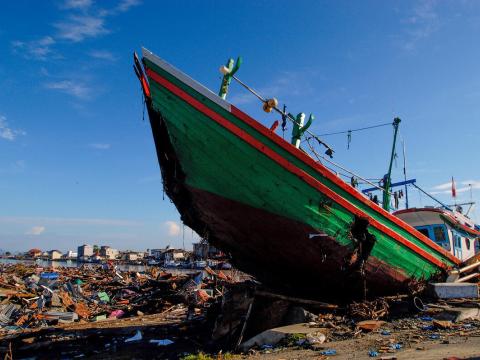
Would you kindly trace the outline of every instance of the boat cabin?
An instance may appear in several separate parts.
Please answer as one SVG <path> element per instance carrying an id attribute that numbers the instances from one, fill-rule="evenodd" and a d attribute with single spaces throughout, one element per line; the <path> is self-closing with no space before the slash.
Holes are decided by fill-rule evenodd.
<path id="1" fill-rule="evenodd" d="M 413 227 L 459 259 L 463 261 L 471 257 L 480 252 L 480 228 L 470 219 L 459 211 L 453 211 L 441 208 L 426 207 L 424 208 L 412 208 L 398 211 L 393 213 L 396 216 Z"/>

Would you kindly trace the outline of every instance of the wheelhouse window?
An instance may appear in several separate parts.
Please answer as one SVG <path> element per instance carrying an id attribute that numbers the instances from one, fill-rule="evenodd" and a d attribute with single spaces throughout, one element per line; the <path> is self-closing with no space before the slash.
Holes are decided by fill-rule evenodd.
<path id="1" fill-rule="evenodd" d="M 447 241 L 447 235 L 446 235 L 444 226 L 435 226 L 433 227 L 434 235 L 434 241 L 436 241 L 438 243 L 443 243 Z"/>
<path id="2" fill-rule="evenodd" d="M 441 246 L 449 251 L 451 247 L 446 225 L 442 225 L 438 224 L 436 225 L 427 225 L 419 226 L 415 227 L 417 230 L 440 246 Z"/>
<path id="3" fill-rule="evenodd" d="M 418 231 L 424 235 L 430 238 L 430 237 L 429 233 L 428 228 L 417 228 Z"/>
<path id="4" fill-rule="evenodd" d="M 461 236 L 457 234 L 455 234 L 454 237 L 454 246 L 459 249 L 461 249 Z"/>

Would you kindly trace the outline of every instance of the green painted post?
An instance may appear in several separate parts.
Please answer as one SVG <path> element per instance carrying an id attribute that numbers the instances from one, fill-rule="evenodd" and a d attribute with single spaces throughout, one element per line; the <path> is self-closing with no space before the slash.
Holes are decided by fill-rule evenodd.
<path id="1" fill-rule="evenodd" d="M 305 131 L 309 128 L 311 124 L 314 119 L 314 117 L 311 113 L 306 124 L 304 124 L 305 118 L 305 113 L 300 113 L 296 116 L 296 120 L 292 129 L 292 135 L 291 144 L 298 148 L 300 147 L 301 139 Z M 292 118 L 294 116 L 290 114 L 289 114 Z"/>
<path id="2" fill-rule="evenodd" d="M 398 128 L 401 121 L 400 118 L 394 118 L 393 124 L 394 130 L 394 136 L 392 149 L 389 167 L 388 172 L 385 177 L 384 185 L 383 198 L 383 208 L 387 211 L 391 210 L 390 209 L 390 192 L 391 178 L 391 174 L 393 162 L 395 155 L 395 149 L 397 136 L 398 132 Z"/>
<path id="3" fill-rule="evenodd" d="M 219 96 L 224 99 L 226 99 L 226 94 L 227 96 L 229 86 L 232 80 L 233 75 L 237 72 L 241 65 L 243 61 L 241 57 L 238 57 L 236 62 L 234 66 L 234 59 L 230 58 L 227 63 L 226 66 L 221 66 L 220 70 L 224 75 L 222 80 L 221 87 L 219 92 Z"/>

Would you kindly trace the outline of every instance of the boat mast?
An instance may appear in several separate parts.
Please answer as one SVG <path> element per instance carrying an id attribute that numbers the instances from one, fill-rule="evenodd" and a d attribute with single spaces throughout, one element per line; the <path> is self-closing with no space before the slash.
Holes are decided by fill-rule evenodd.
<path id="1" fill-rule="evenodd" d="M 389 191 L 391 183 L 391 174 L 393 162 L 395 156 L 395 152 L 396 140 L 398 132 L 398 128 L 401 121 L 400 118 L 394 118 L 393 124 L 394 130 L 394 136 L 392 149 L 389 167 L 388 172 L 384 177 L 383 196 L 383 207 L 386 211 L 390 211 L 390 191 Z"/>
<path id="2" fill-rule="evenodd" d="M 407 182 L 406 167 L 406 156 L 405 145 L 405 141 L 403 140 L 402 139 L 403 157 L 403 163 L 404 181 Z M 405 189 L 406 205 L 406 209 L 410 208 L 409 207 L 408 198 L 408 188 L 406 182 L 405 185 Z"/>

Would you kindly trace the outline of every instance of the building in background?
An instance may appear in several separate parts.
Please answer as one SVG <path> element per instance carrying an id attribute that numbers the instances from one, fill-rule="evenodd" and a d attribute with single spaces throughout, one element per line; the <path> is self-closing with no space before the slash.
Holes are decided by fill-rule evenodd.
<path id="1" fill-rule="evenodd" d="M 26 255 L 31 258 L 36 258 L 42 256 L 42 250 L 35 248 L 33 248 L 28 251 Z"/>
<path id="2" fill-rule="evenodd" d="M 196 260 L 197 259 L 211 259 L 224 257 L 224 254 L 219 250 L 205 241 L 204 241 L 197 243 L 193 243 L 193 254 Z"/>
<path id="3" fill-rule="evenodd" d="M 138 253 L 136 252 L 131 251 L 127 251 L 122 254 L 122 260 L 129 261 L 137 261 L 139 258 Z"/>
<path id="4" fill-rule="evenodd" d="M 112 260 L 116 259 L 119 254 L 119 251 L 116 249 L 112 248 L 109 246 L 101 246 L 100 251 L 100 256 L 106 259 L 108 259 Z"/>
<path id="5" fill-rule="evenodd" d="M 68 250 L 63 256 L 64 258 L 69 259 L 77 258 L 78 254 L 78 253 L 72 250 Z"/>
<path id="6" fill-rule="evenodd" d="M 93 248 L 91 245 L 85 244 L 83 245 L 78 247 L 77 256 L 77 258 L 81 261 L 85 260 L 89 258 L 93 255 Z"/>
<path id="7" fill-rule="evenodd" d="M 150 252 L 150 256 L 156 259 L 162 259 L 162 256 L 166 249 L 151 249 Z"/>
<path id="8" fill-rule="evenodd" d="M 50 251 L 48 256 L 50 260 L 57 260 L 62 258 L 62 252 L 58 250 L 52 250 Z"/>
<path id="9" fill-rule="evenodd" d="M 188 256 L 188 252 L 184 251 L 186 250 L 169 248 L 170 249 L 166 249 L 163 253 L 163 259 L 161 259 L 165 262 L 177 262 L 184 261 L 186 260 Z"/>

